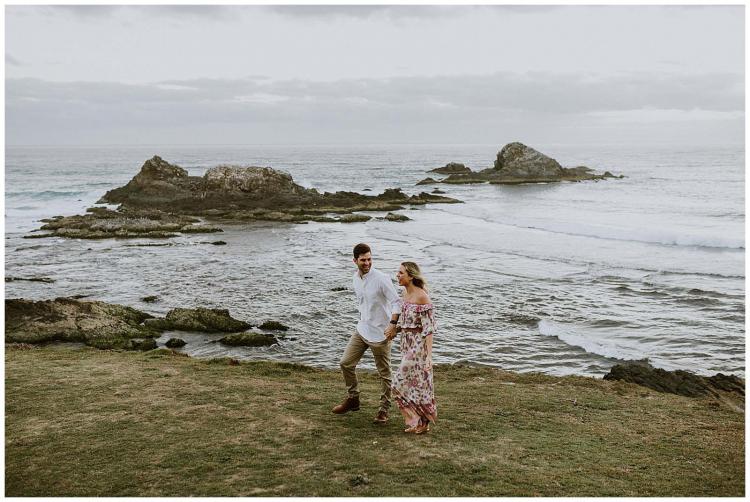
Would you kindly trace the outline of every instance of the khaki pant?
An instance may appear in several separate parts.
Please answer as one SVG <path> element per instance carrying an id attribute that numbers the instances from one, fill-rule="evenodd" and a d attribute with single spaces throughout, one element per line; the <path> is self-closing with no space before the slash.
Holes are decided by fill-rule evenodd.
<path id="1" fill-rule="evenodd" d="M 380 342 L 370 342 L 366 340 L 356 332 L 355 332 L 350 339 L 340 362 L 340 366 L 344 376 L 345 383 L 348 388 L 348 393 L 350 397 L 359 397 L 358 382 L 355 371 L 356 366 L 367 349 L 369 347 L 373 355 L 377 370 L 381 379 L 381 384 L 382 392 L 380 402 L 380 409 L 387 411 L 391 403 L 391 378 L 390 359 L 392 342 L 387 340 Z"/>

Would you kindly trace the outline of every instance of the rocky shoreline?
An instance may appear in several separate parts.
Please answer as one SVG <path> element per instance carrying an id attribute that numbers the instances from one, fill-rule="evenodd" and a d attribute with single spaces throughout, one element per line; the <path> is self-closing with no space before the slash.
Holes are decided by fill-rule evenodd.
<path id="1" fill-rule="evenodd" d="M 5 342 L 13 344 L 43 344 L 56 341 L 79 342 L 100 349 L 150 350 L 157 349 L 156 339 L 165 331 L 180 331 L 210 333 L 228 333 L 217 342 L 230 346 L 256 347 L 277 344 L 289 328 L 278 321 L 268 320 L 257 326 L 232 317 L 227 309 L 191 308 L 173 308 L 162 319 L 130 307 L 98 301 L 85 301 L 68 298 L 57 298 L 53 300 L 36 301 L 21 299 L 5 299 Z M 692 397 L 706 396 L 719 397 L 728 393 L 744 401 L 745 381 L 737 376 L 719 373 L 709 377 L 697 375 L 683 370 L 668 371 L 652 367 L 647 362 L 638 361 L 614 365 L 603 380 L 620 380 L 648 387 L 657 391 Z M 184 340 L 172 337 L 166 346 L 174 348 L 185 346 Z M 249 331 L 255 327 L 262 331 Z"/>
<path id="2" fill-rule="evenodd" d="M 166 331 L 182 331 L 212 333 L 227 333 L 235 336 L 219 341 L 228 345 L 267 346 L 278 343 L 278 332 L 286 331 L 287 327 L 277 321 L 266 321 L 258 326 L 233 318 L 227 309 L 191 308 L 173 308 L 163 319 L 130 307 L 98 301 L 86 301 L 70 298 L 58 298 L 51 300 L 5 299 L 5 343 L 43 344 L 53 342 L 77 342 L 101 349 L 149 350 L 157 348 L 156 338 Z M 260 331 L 247 331 L 257 327 Z"/>

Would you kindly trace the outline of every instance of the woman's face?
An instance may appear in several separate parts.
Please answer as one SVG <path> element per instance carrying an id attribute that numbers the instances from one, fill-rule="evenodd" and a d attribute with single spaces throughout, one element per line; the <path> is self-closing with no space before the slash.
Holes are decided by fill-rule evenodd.
<path id="1" fill-rule="evenodd" d="M 411 283 L 412 279 L 409 275 L 405 269 L 403 265 L 401 265 L 398 272 L 396 277 L 400 286 L 407 286 Z"/>

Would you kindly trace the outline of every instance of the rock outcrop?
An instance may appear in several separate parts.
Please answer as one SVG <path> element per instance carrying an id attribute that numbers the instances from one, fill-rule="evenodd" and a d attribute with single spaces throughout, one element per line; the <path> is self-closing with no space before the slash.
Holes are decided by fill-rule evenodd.
<path id="1" fill-rule="evenodd" d="M 45 233 L 33 233 L 23 237 L 28 238 L 60 237 L 94 239 L 117 238 L 165 238 L 174 237 L 180 234 L 223 232 L 220 228 L 202 224 L 200 219 L 182 215 L 176 215 L 157 210 L 144 210 L 125 208 L 115 211 L 100 207 L 88 208 L 85 215 L 78 215 L 65 217 L 61 216 L 41 220 L 44 224 L 39 230 Z"/>
<path id="2" fill-rule="evenodd" d="M 502 184 L 541 183 L 568 181 L 598 180 L 617 177 L 608 172 L 596 175 L 592 169 L 584 166 L 569 168 L 562 167 L 557 161 L 519 142 L 514 142 L 506 145 L 498 152 L 493 167 L 477 172 L 468 171 L 463 173 L 450 174 L 447 178 L 439 181 L 432 178 L 427 178 L 416 184 L 421 185 L 438 183 L 459 184 L 485 183 Z"/>
<path id="3" fill-rule="evenodd" d="M 164 319 L 155 319 L 147 323 L 149 327 L 161 330 L 168 330 L 191 331 L 211 333 L 224 332 L 229 333 L 243 331 L 254 327 L 250 324 L 233 318 L 227 309 L 192 308 L 176 308 L 169 311 Z"/>
<path id="4" fill-rule="evenodd" d="M 222 165 L 211 168 L 202 176 L 190 176 L 185 169 L 167 162 L 157 155 L 145 162 L 138 173 L 124 186 L 108 191 L 97 203 L 120 204 L 116 211 L 100 207 L 88 208 L 87 214 L 41 220 L 45 224 L 25 238 L 63 237 L 92 239 L 107 238 L 168 238 L 187 233 L 219 232 L 219 228 L 203 224 L 200 218 L 234 222 L 259 220 L 295 223 L 305 223 L 310 221 L 352 223 L 370 220 L 369 216 L 351 214 L 362 211 L 391 211 L 403 209 L 408 205 L 423 205 L 429 203 L 457 203 L 462 201 L 423 192 L 417 195 L 407 195 L 399 189 L 387 189 L 381 195 L 373 196 L 352 192 L 323 193 L 297 185 L 289 174 L 267 167 L 246 167 Z M 224 241 L 215 241 L 219 246 Z"/>
<path id="5" fill-rule="evenodd" d="M 80 342 L 93 347 L 107 349 L 150 350 L 157 347 L 155 340 L 163 331 L 172 330 L 195 331 L 211 333 L 221 332 L 230 333 L 241 332 L 251 328 L 251 324 L 232 318 L 227 309 L 216 309 L 198 308 L 192 309 L 178 308 L 172 310 L 162 319 L 129 307 L 97 301 L 82 301 L 69 298 L 59 298 L 52 300 L 37 301 L 22 299 L 5 299 L 5 342 L 38 344 L 55 341 Z M 176 344 L 178 339 L 170 339 L 169 343 Z"/>
<path id="6" fill-rule="evenodd" d="M 684 370 L 669 371 L 653 367 L 648 364 L 636 363 L 616 364 L 603 378 L 607 380 L 621 380 L 641 385 L 658 391 L 682 395 L 690 397 L 709 396 L 718 397 L 721 392 L 728 392 L 737 394 L 744 397 L 745 391 L 745 384 L 743 380 L 733 375 L 725 375 L 721 373 L 708 377 L 702 376 Z"/>
<path id="7" fill-rule="evenodd" d="M 145 321 L 153 316 L 129 307 L 96 301 L 82 301 L 64 298 L 38 301 L 22 299 L 5 299 L 5 342 L 40 343 L 55 341 L 82 342 L 88 345 L 100 348 L 137 348 L 130 345 L 132 339 L 152 338 L 160 335 L 158 331 L 148 326 Z"/>
<path id="8" fill-rule="evenodd" d="M 133 209 L 156 209 L 176 214 L 243 220 L 311 221 L 327 213 L 351 213 L 357 211 L 382 211 L 402 209 L 404 205 L 416 205 L 430 203 L 454 203 L 458 200 L 423 193 L 415 196 L 408 196 L 399 189 L 389 189 L 377 196 L 370 196 L 352 192 L 321 193 L 314 189 L 305 188 L 295 183 L 289 174 L 266 167 L 246 167 L 222 165 L 209 169 L 202 177 L 188 176 L 187 171 L 156 156 L 146 162 L 139 173 L 125 186 L 107 192 L 98 202 L 116 204 Z M 339 221 L 334 218 L 326 217 L 325 221 Z"/>

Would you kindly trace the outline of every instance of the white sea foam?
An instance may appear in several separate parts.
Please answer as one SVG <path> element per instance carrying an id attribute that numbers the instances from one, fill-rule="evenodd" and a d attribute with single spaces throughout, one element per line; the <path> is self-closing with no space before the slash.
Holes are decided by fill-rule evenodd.
<path id="1" fill-rule="evenodd" d="M 543 318 L 538 325 L 538 332 L 545 336 L 555 337 L 569 345 L 581 348 L 587 352 L 609 358 L 623 360 L 639 360 L 650 357 L 648 353 L 644 352 L 643 348 L 629 344 L 624 341 L 610 338 L 595 337 L 591 330 L 585 330 L 573 324 L 564 324 L 551 321 Z"/>

